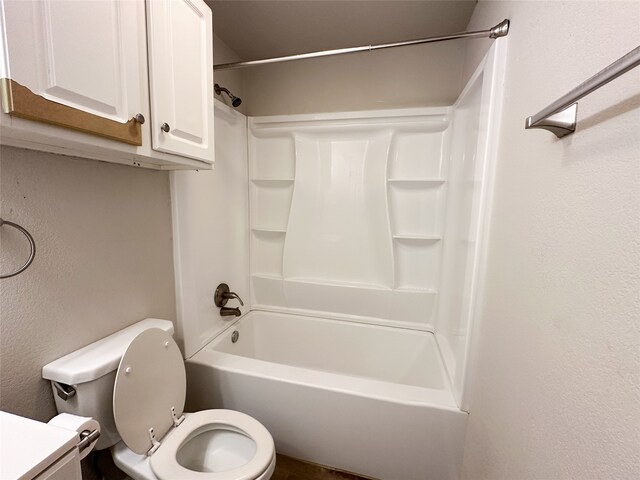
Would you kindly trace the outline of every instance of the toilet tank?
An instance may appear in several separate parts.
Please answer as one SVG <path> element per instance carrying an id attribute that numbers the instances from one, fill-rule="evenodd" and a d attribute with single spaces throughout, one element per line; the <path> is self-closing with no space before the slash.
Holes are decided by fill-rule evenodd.
<path id="1" fill-rule="evenodd" d="M 101 435 L 96 445 L 96 449 L 109 448 L 120 440 L 113 416 L 113 390 L 117 369 L 121 359 L 132 340 L 143 331 L 153 328 L 158 328 L 170 334 L 174 332 L 172 321 L 147 318 L 50 363 L 43 367 L 42 374 L 43 378 L 51 381 L 56 407 L 59 413 L 67 413 L 83 416 L 92 417 L 101 424 Z M 59 390 L 73 393 L 65 399 L 66 395 Z"/>

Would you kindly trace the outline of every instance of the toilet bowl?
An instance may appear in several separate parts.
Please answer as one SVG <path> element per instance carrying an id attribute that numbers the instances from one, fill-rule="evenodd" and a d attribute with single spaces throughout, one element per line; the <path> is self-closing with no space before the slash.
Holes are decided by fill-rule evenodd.
<path id="1" fill-rule="evenodd" d="M 178 427 L 169 432 L 160 448 L 151 456 L 136 454 L 121 441 L 110 449 L 115 464 L 124 472 L 136 479 L 164 479 L 241 480 L 269 480 L 275 468 L 275 452 L 272 447 L 273 442 L 267 429 L 250 416 L 232 410 L 206 410 L 199 412 L 185 415 L 185 421 Z"/>
<path id="2" fill-rule="evenodd" d="M 52 380 L 53 392 L 74 391 L 70 396 L 56 396 L 56 405 L 59 411 L 95 417 L 107 433 L 108 440 L 97 448 L 110 448 L 115 464 L 135 480 L 269 480 L 275 468 L 275 449 L 272 437 L 266 428 L 255 419 L 240 412 L 222 409 L 205 410 L 193 413 L 184 413 L 186 390 L 186 374 L 182 355 L 171 335 L 173 328 L 169 321 L 147 319 L 43 367 L 43 377 Z"/>

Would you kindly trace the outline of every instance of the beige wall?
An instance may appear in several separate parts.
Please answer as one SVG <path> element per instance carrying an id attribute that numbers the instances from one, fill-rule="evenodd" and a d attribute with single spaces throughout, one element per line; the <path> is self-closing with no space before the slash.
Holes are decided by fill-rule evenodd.
<path id="1" fill-rule="evenodd" d="M 464 477 L 471 480 L 492 479 L 640 479 L 640 349 L 640 242 L 640 69 L 630 72 L 580 102 L 578 132 L 561 140 L 546 131 L 524 131 L 524 119 L 640 43 L 640 3 L 586 2 L 479 2 L 469 28 L 480 28 L 508 16 L 513 22 L 509 36 L 505 96 L 492 225 L 485 309 L 478 329 L 478 346 L 464 461 Z M 469 58 L 478 60 L 486 47 L 482 41 L 470 42 Z"/>
<path id="2" fill-rule="evenodd" d="M 245 92 L 243 71 L 236 69 L 232 70 L 214 71 L 214 82 L 230 90 L 235 95 L 241 98 L 243 102 L 237 110 L 246 114 L 247 105 L 245 101 Z M 219 64 L 240 61 L 240 58 L 224 41 L 214 34 L 213 44 L 214 44 L 213 54 L 214 58 L 214 65 Z M 231 102 L 226 94 L 215 95 L 216 98 L 224 102 L 226 105 L 231 106 Z"/>
<path id="3" fill-rule="evenodd" d="M 47 422 L 56 412 L 49 383 L 41 379 L 41 366 L 63 355 L 148 316 L 175 320 L 175 310 L 170 199 L 168 173 L 11 148 L 3 146 L 0 150 L 0 193 L 2 218 L 21 224 L 33 234 L 37 245 L 37 255 L 31 267 L 21 275 L 0 281 L 0 409 Z M 27 255 L 25 239 L 5 226 L 0 229 L 2 242 L 0 267 L 4 273 L 10 270 Z"/>
<path id="4" fill-rule="evenodd" d="M 449 105 L 454 102 L 461 90 L 461 78 L 464 56 L 464 41 L 425 45 L 291 62 L 243 69 L 245 91 L 246 113 L 253 116 L 263 115 L 309 113 Z"/>

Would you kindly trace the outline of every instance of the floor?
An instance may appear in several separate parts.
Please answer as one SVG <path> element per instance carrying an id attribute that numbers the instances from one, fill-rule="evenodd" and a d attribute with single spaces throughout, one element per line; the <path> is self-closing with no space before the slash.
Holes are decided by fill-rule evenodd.
<path id="1" fill-rule="evenodd" d="M 337 471 L 316 465 L 303 462 L 278 454 L 276 462 L 276 469 L 270 480 L 370 480 L 369 478 L 347 473 Z"/>

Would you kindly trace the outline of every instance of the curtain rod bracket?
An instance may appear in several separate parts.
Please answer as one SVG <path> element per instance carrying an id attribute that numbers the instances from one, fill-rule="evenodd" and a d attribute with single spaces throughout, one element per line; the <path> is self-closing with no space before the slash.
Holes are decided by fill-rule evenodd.
<path id="1" fill-rule="evenodd" d="M 506 19 L 490 29 L 490 33 L 489 38 L 494 39 L 505 36 L 508 34 L 510 26 L 510 19 Z"/>

